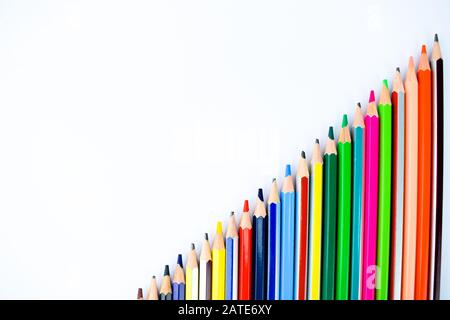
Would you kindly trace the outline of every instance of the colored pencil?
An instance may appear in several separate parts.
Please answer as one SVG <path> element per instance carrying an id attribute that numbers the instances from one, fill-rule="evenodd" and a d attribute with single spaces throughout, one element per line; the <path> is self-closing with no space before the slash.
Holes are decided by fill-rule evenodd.
<path id="1" fill-rule="evenodd" d="M 417 74 L 418 82 L 418 187 L 417 210 L 416 270 L 415 275 L 415 300 L 426 300 L 428 297 L 428 276 L 429 256 L 430 234 L 431 193 L 431 171 L 432 149 L 432 80 L 430 66 L 425 45 L 423 45 Z"/>
<path id="2" fill-rule="evenodd" d="M 337 221 L 338 225 L 337 230 L 337 248 L 336 271 L 336 300 L 348 300 L 349 294 L 350 259 L 351 202 L 352 168 L 352 150 L 350 130 L 349 129 L 347 116 L 346 113 L 343 117 L 341 129 L 338 140 L 338 190 L 338 216 Z"/>
<path id="3" fill-rule="evenodd" d="M 403 82 L 400 73 L 400 69 L 397 68 L 393 83 L 392 99 L 393 117 L 393 123 L 392 142 L 393 146 L 392 169 L 392 194 L 391 217 L 391 245 L 390 275 L 389 286 L 390 290 L 389 297 L 392 300 L 401 300 L 402 258 L 403 238 L 403 212 L 404 204 L 403 200 L 404 192 L 404 135 L 405 130 L 404 121 L 405 114 L 404 111 L 404 92 Z"/>
<path id="4" fill-rule="evenodd" d="M 163 278 L 161 282 L 160 293 L 160 300 L 172 300 L 172 289 L 170 276 L 169 267 L 168 265 L 165 265 L 164 273 Z"/>
<path id="5" fill-rule="evenodd" d="M 295 199 L 294 186 L 291 171 L 291 166 L 288 164 L 285 171 L 285 177 L 282 188 L 281 195 L 281 253 L 280 276 L 280 300 L 294 300 L 294 267 L 295 245 Z"/>
<path id="6" fill-rule="evenodd" d="M 313 150 L 311 164 L 312 169 L 311 188 L 311 203 L 309 225 L 309 234 L 308 279 L 308 300 L 320 300 L 320 287 L 321 265 L 322 214 L 323 163 L 318 139 L 316 139 Z"/>
<path id="7" fill-rule="evenodd" d="M 309 174 L 308 165 L 306 159 L 306 154 L 302 150 L 297 172 L 296 187 L 296 223 L 295 227 L 296 239 L 295 238 L 296 247 L 295 254 L 296 254 L 294 263 L 295 267 L 295 299 L 300 300 L 306 300 L 307 284 L 307 259 L 308 237 L 308 215 L 309 205 Z"/>
<path id="8" fill-rule="evenodd" d="M 239 240 L 236 223 L 234 212 L 230 214 L 226 235 L 226 300 L 237 300 L 238 296 L 238 267 L 239 245 Z"/>
<path id="9" fill-rule="evenodd" d="M 142 288 L 138 288 L 137 299 L 138 300 L 143 300 L 143 290 Z"/>
<path id="10" fill-rule="evenodd" d="M 280 201 L 276 179 L 273 179 L 268 201 L 269 220 L 268 223 L 268 256 L 267 263 L 268 267 L 267 274 L 267 300 L 279 300 L 279 294 L 280 258 L 281 247 L 281 216 L 280 209 L 281 211 Z"/>
<path id="11" fill-rule="evenodd" d="M 173 300 L 185 300 L 185 278 L 182 261 L 182 256 L 183 255 L 179 254 L 177 260 L 177 264 L 175 268 L 173 279 Z"/>
<path id="12" fill-rule="evenodd" d="M 263 189 L 258 189 L 258 197 L 253 217 L 254 249 L 254 271 L 253 269 L 254 280 L 253 284 L 254 300 L 266 300 L 266 280 L 267 274 L 266 263 L 267 241 L 267 217 L 263 194 Z"/>
<path id="13" fill-rule="evenodd" d="M 211 288 L 212 266 L 211 251 L 209 241 L 208 233 L 205 233 L 204 239 L 200 256 L 199 280 L 199 300 L 211 300 Z"/>
<path id="14" fill-rule="evenodd" d="M 418 172 L 418 85 L 413 58 L 410 56 L 405 82 L 405 169 L 404 202 L 403 254 L 402 263 L 402 291 L 401 296 L 403 300 L 413 300 L 415 288 L 415 276 L 417 213 L 417 194 Z"/>
<path id="15" fill-rule="evenodd" d="M 337 200 L 337 152 L 334 138 L 333 127 L 329 127 L 328 137 L 323 158 L 324 165 L 323 182 L 323 219 L 322 242 L 322 268 L 321 291 L 321 300 L 334 300 L 335 290 L 336 234 L 336 222 Z"/>
<path id="16" fill-rule="evenodd" d="M 239 237 L 240 241 L 239 246 L 239 293 L 238 291 L 239 300 L 252 300 L 252 269 L 253 239 L 253 233 L 251 219 L 249 211 L 249 207 L 248 200 L 245 200 L 243 212 L 241 218 L 239 232 Z"/>
<path id="17" fill-rule="evenodd" d="M 444 114 L 443 105 L 444 101 L 443 80 L 443 63 L 438 36 L 436 33 L 432 52 L 433 104 L 433 159 L 432 166 L 433 170 L 432 187 L 431 241 L 430 256 L 430 274 L 429 299 L 440 300 L 440 295 L 441 259 L 442 233 L 443 191 L 443 157 L 444 135 Z"/>
<path id="18" fill-rule="evenodd" d="M 392 144 L 392 107 L 387 80 L 384 80 L 382 85 L 378 108 L 379 116 L 379 188 L 378 199 L 379 203 L 378 208 L 378 220 L 377 259 L 377 277 L 376 300 L 387 300 L 388 296 L 390 251 L 389 249 L 390 241 L 390 226 L 391 204 L 391 188 Z"/>
<path id="19" fill-rule="evenodd" d="M 364 208 L 363 227 L 364 231 L 363 236 L 362 276 L 362 285 L 361 299 L 366 300 L 373 300 L 375 296 L 375 291 L 377 271 L 376 260 L 377 232 L 378 195 L 379 136 L 379 119 L 377 109 L 375 102 L 375 96 L 374 91 L 371 91 L 367 112 L 365 119 L 366 134 L 365 139 L 365 169 Z"/>
<path id="20" fill-rule="evenodd" d="M 156 278 L 157 277 L 153 276 L 152 277 L 149 290 L 148 289 L 147 300 L 159 300 L 158 288 L 157 285 Z"/>
<path id="21" fill-rule="evenodd" d="M 192 242 L 191 249 L 188 255 L 186 266 L 186 300 L 198 300 L 199 288 L 199 270 L 196 251 L 195 246 Z"/>
<path id="22" fill-rule="evenodd" d="M 212 300 L 225 300 L 225 280 L 226 258 L 225 247 L 222 229 L 222 223 L 218 221 L 216 229 L 216 236 L 215 236 L 212 248 Z"/>
<path id="23" fill-rule="evenodd" d="M 350 300 L 360 300 L 361 286 L 362 244 L 362 234 L 363 228 L 362 224 L 364 196 L 364 155 L 365 133 L 365 126 L 360 103 L 358 103 L 355 112 L 353 126 L 354 145 L 353 158 L 352 211 L 352 217 L 351 222 L 352 226 L 351 233 L 351 254 L 350 277 Z"/>

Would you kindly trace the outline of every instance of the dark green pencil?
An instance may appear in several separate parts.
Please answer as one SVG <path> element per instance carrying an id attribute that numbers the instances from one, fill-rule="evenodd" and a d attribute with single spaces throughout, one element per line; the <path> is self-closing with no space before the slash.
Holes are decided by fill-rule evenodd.
<path id="1" fill-rule="evenodd" d="M 330 127 L 324 155 L 323 194 L 323 214 L 322 249 L 322 255 L 321 300 L 333 300 L 335 291 L 335 269 L 336 247 L 336 225 L 337 203 L 337 154 L 336 145 L 334 138 L 333 127 Z"/>

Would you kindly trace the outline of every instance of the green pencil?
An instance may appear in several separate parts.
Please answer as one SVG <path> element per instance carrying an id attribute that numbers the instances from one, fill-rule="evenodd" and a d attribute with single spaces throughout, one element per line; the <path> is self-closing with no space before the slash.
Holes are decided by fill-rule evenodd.
<path id="1" fill-rule="evenodd" d="M 350 239 L 351 217 L 351 204 L 352 150 L 350 131 L 349 131 L 347 115 L 343 115 L 342 127 L 338 141 L 338 155 L 339 159 L 338 166 L 338 215 L 337 238 L 336 295 L 336 300 L 348 300 L 349 294 L 349 276 L 350 254 Z"/>
<path id="2" fill-rule="evenodd" d="M 380 120 L 380 144 L 379 167 L 379 196 L 378 219 L 377 263 L 378 267 L 376 294 L 376 300 L 388 300 L 389 270 L 390 223 L 391 187 L 391 164 L 392 142 L 392 109 L 390 96 L 387 81 L 384 79 L 381 91 L 378 109 Z"/>
<path id="3" fill-rule="evenodd" d="M 321 299 L 326 300 L 334 300 L 335 276 L 336 226 L 337 184 L 337 156 L 336 145 L 334 139 L 333 127 L 330 126 L 324 156 L 324 176 L 323 215 L 323 230 L 322 263 L 322 274 Z"/>

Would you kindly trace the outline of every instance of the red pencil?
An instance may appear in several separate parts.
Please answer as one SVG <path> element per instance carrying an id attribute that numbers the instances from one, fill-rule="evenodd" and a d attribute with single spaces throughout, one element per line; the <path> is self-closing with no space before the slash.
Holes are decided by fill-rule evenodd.
<path id="1" fill-rule="evenodd" d="M 298 287 L 295 297 L 298 300 L 306 300 L 307 284 L 307 261 L 308 253 L 307 255 L 308 241 L 308 214 L 309 210 L 308 206 L 309 196 L 309 172 L 305 152 L 302 150 L 300 162 L 298 166 L 297 179 L 297 203 L 296 232 L 297 259 L 295 260 L 296 266 L 296 279 Z"/>
<path id="2" fill-rule="evenodd" d="M 253 251 L 252 244 L 252 239 L 253 235 L 251 219 L 250 215 L 249 208 L 248 200 L 245 200 L 243 211 L 241 218 L 239 230 L 239 280 L 238 296 L 239 300 L 252 300 L 252 255 Z"/>

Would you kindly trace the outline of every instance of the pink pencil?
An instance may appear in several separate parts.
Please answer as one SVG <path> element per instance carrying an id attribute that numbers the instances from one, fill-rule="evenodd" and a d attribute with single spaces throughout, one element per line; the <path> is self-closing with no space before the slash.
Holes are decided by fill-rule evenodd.
<path id="1" fill-rule="evenodd" d="M 366 132 L 365 139 L 365 165 L 364 172 L 365 176 L 364 197 L 363 240 L 363 247 L 361 287 L 361 298 L 364 300 L 374 300 L 376 284 L 376 274 L 377 270 L 376 263 L 377 227 L 378 197 L 378 174 L 379 152 L 379 119 L 375 99 L 376 98 L 373 89 L 370 93 L 369 102 L 365 119 Z"/>

